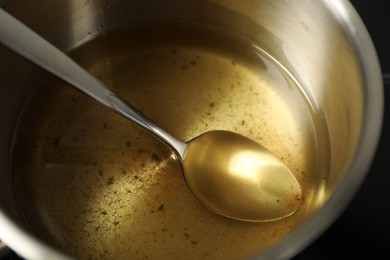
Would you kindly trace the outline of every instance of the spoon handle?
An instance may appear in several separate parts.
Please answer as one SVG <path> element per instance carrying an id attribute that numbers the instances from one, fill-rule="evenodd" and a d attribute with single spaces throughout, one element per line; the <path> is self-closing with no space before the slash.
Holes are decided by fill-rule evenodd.
<path id="1" fill-rule="evenodd" d="M 100 81 L 87 72 L 67 55 L 43 38 L 6 12 L 0 7 L 0 42 L 16 53 L 67 82 L 103 105 L 120 114 L 148 131 L 173 149 L 180 158 L 183 158 L 185 148 L 186 144 L 180 141 L 164 130 L 126 101 L 111 91 Z"/>

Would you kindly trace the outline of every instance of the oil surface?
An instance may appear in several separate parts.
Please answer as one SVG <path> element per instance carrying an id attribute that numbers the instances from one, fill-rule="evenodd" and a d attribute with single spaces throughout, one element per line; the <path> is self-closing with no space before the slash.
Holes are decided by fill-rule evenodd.
<path id="1" fill-rule="evenodd" d="M 287 75 L 247 39 L 233 33 L 209 26 L 183 23 L 157 22 L 121 29 L 97 38 L 75 50 L 72 55 L 79 63 L 161 126 L 184 142 L 210 130 L 229 130 L 246 136 L 260 143 L 279 157 L 292 171 L 302 187 L 303 199 L 301 209 L 289 218 L 269 223 L 248 223 L 232 220 L 216 214 L 204 208 L 187 188 L 178 163 L 166 147 L 146 132 L 62 82 L 48 76 L 42 79 L 25 110 L 14 152 L 15 184 L 19 191 L 20 204 L 27 222 L 32 231 L 69 254 L 81 259 L 236 259 L 253 255 L 277 242 L 289 233 L 311 213 L 316 204 L 316 194 L 321 177 L 321 160 L 318 156 L 318 139 L 313 111 L 299 89 Z"/>

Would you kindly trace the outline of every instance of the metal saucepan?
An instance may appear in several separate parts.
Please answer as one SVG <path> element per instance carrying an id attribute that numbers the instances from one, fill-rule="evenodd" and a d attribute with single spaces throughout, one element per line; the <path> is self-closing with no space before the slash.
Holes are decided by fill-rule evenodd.
<path id="1" fill-rule="evenodd" d="M 268 0 L 246 1 L 220 0 L 196 0 L 182 1 L 172 0 L 152 1 L 98 0 L 88 1 L 63 0 L 59 1 L 39 0 L 34 1 L 2 0 L 0 6 L 64 51 L 68 51 L 114 28 L 144 20 L 170 18 L 195 20 L 224 26 L 260 42 L 263 48 L 293 73 L 307 94 L 326 125 L 329 147 L 326 184 L 321 191 L 323 202 L 316 211 L 286 238 L 255 256 L 261 259 L 287 259 L 297 254 L 329 227 L 347 206 L 363 181 L 375 152 L 380 133 L 383 110 L 383 95 L 380 68 L 374 47 L 364 25 L 350 3 L 344 0 L 302 1 Z M 37 235 L 31 235 L 17 206 L 13 184 L 11 159 L 14 141 L 13 134 L 18 123 L 18 116 L 34 85 L 44 72 L 0 45 L 0 151 L 0 239 L 13 250 L 27 259 L 57 259 L 68 258 L 65 254 L 52 247 Z M 225 10 L 220 12 L 209 10 Z"/>

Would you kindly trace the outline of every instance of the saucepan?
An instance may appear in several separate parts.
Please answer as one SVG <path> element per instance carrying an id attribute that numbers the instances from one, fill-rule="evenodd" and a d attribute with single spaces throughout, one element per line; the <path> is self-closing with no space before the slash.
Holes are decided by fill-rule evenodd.
<path id="1" fill-rule="evenodd" d="M 273 0 L 238 1 L 228 0 L 190 0 L 186 1 L 168 0 L 84 0 L 38 0 L 34 1 L 2 0 L 0 6 L 63 51 L 71 53 L 81 47 L 77 57 L 89 57 L 88 61 L 95 61 L 93 54 L 103 50 L 89 43 L 101 38 L 110 39 L 112 31 L 128 33 L 124 28 L 147 24 L 164 24 L 165 30 L 175 39 L 175 34 L 166 27 L 190 24 L 190 28 L 179 32 L 186 37 L 184 42 L 200 41 L 199 32 L 195 23 L 232 32 L 251 44 L 238 46 L 249 46 L 255 55 L 261 56 L 269 73 L 276 73 L 289 82 L 285 92 L 275 92 L 275 100 L 284 95 L 298 95 L 301 104 L 267 117 L 267 126 L 295 111 L 301 126 L 293 129 L 278 126 L 267 136 L 282 140 L 295 139 L 294 135 L 311 140 L 301 147 L 309 146 L 312 152 L 303 159 L 293 155 L 298 145 L 280 145 L 273 147 L 276 153 L 288 148 L 291 155 L 283 160 L 295 171 L 296 160 L 303 160 L 303 164 L 314 170 L 310 172 L 297 171 L 304 195 L 301 209 L 290 217 L 268 223 L 243 223 L 210 214 L 211 225 L 201 217 L 204 209 L 196 206 L 196 201 L 186 202 L 175 208 L 161 202 L 148 213 L 154 217 L 163 213 L 176 215 L 171 228 L 166 228 L 163 217 L 154 222 L 154 231 L 148 227 L 151 223 L 146 215 L 144 224 L 125 227 L 150 236 L 139 242 L 140 247 L 122 258 L 137 258 L 145 245 L 149 245 L 148 251 L 166 252 L 166 257 L 199 256 L 219 258 L 234 257 L 253 257 L 257 259 L 288 259 L 297 254 L 324 232 L 345 209 L 362 183 L 373 159 L 379 139 L 383 112 L 383 95 L 380 66 L 373 44 L 362 21 L 350 3 L 345 0 L 297 1 Z M 67 243 L 81 247 L 85 241 L 69 242 L 62 233 L 64 226 L 47 231 L 45 221 L 56 221 L 49 209 L 55 210 L 56 206 L 46 208 L 32 220 L 31 213 L 42 204 L 32 194 L 26 196 L 19 183 L 23 160 L 15 159 L 23 141 L 19 131 L 29 113 L 29 104 L 37 92 L 35 88 L 47 76 L 46 72 L 0 45 L 0 239 L 8 247 L 26 259 L 66 259 L 71 257 L 82 258 L 91 256 L 94 249 L 85 247 L 83 254 L 77 256 L 77 251 L 67 250 Z M 240 255 L 225 255 L 229 247 L 209 246 L 219 239 L 228 243 L 250 244 L 251 250 Z M 103 240 L 105 228 L 121 225 L 118 221 L 103 221 L 88 234 L 96 241 Z M 247 115 L 241 106 L 226 106 L 227 111 L 236 111 L 234 117 L 241 127 L 249 122 L 239 117 Z M 165 159 L 160 155 L 152 154 L 154 170 L 169 162 L 169 156 Z M 190 67 L 199 65 L 200 61 L 195 57 L 186 64 L 169 64 L 179 66 L 187 73 Z M 49 188 L 53 194 L 63 186 L 61 182 L 53 182 Z M 58 137 L 50 142 L 56 146 L 71 141 Z M 219 102 L 209 102 L 206 106 L 213 111 L 221 107 Z M 156 108 L 159 101 L 152 96 L 146 104 Z M 102 242 L 100 255 L 104 258 L 115 257 L 103 251 L 106 244 Z M 267 107 L 261 98 L 264 92 L 250 97 Z M 109 176 L 105 184 L 112 187 L 118 179 Z M 192 216 L 191 226 L 182 227 L 180 233 L 174 233 Z M 31 149 L 23 157 L 33 157 L 40 149 Z M 186 205 L 197 209 L 193 215 L 186 215 Z M 231 50 L 235 49 L 235 42 L 226 41 L 224 45 Z M 110 240 L 120 248 L 120 234 Z M 174 199 L 183 201 L 190 195 L 177 195 Z M 221 80 L 229 76 L 229 70 L 220 74 Z M 217 42 L 220 34 L 207 34 Z M 153 109 L 144 108 L 147 113 L 158 115 Z M 110 130 L 110 122 L 104 122 L 103 129 Z M 96 172 L 98 178 L 106 173 L 105 169 Z M 102 210 L 99 216 L 103 218 L 110 214 Z M 144 147 L 137 152 L 144 154 L 149 149 Z M 131 182 L 139 181 L 141 175 L 136 175 Z M 129 138 L 126 143 L 129 148 L 134 142 Z M 224 88 L 220 91 L 228 94 L 231 88 Z M 52 165 L 49 172 L 56 173 L 56 167 Z M 57 245 L 50 236 L 60 238 Z M 178 50 L 171 49 L 171 55 L 177 55 Z M 183 95 L 190 99 L 192 95 L 182 91 Z M 122 174 L 131 173 L 131 165 Z M 300 118 L 311 118 L 310 124 Z M 47 97 L 56 92 L 54 86 Z M 219 109 L 220 116 L 225 114 L 224 109 Z M 118 50 L 124 48 L 125 44 L 119 44 Z M 155 200 L 165 198 L 161 193 Z M 168 245 L 164 239 L 175 241 Z M 282 225 L 290 225 L 287 232 Z M 139 73 L 150 73 L 142 68 Z M 197 119 L 196 110 L 191 118 Z M 178 241 L 189 244 L 183 247 Z M 32 133 L 35 125 L 30 123 Z M 210 239 L 213 234 L 220 237 Z M 233 61 L 230 66 L 238 66 Z M 154 46 L 144 42 L 145 46 Z"/>

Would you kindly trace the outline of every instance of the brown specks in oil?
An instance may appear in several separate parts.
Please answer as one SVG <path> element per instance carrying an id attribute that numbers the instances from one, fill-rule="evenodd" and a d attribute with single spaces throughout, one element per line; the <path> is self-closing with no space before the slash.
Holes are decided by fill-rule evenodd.
<path id="1" fill-rule="evenodd" d="M 189 259 L 207 258 L 212 259 L 244 258 L 268 247 L 288 234 L 306 213 L 310 200 L 305 196 L 304 207 L 294 218 L 264 224 L 244 223 L 224 218 L 204 208 L 187 188 L 178 163 L 172 156 L 172 152 L 153 137 L 133 124 L 58 81 L 50 80 L 41 86 L 48 98 L 37 99 L 36 107 L 44 100 L 54 100 L 44 109 L 37 110 L 36 117 L 41 119 L 40 127 L 34 122 L 36 132 L 30 168 L 21 175 L 34 195 L 26 198 L 25 204 L 35 209 L 25 214 L 35 214 L 44 222 L 49 238 L 76 258 L 117 259 Z M 73 53 L 73 57 L 92 73 L 136 107 L 181 140 L 187 141 L 206 131 L 215 129 L 235 131 L 260 142 L 280 157 L 294 172 L 305 190 L 309 189 L 304 183 L 315 183 L 312 174 L 316 166 L 316 146 L 310 112 L 304 106 L 305 102 L 298 89 L 292 88 L 278 68 L 254 49 L 252 44 L 239 36 L 214 28 L 191 24 L 152 23 L 108 34 L 102 38 L 97 38 Z"/>

